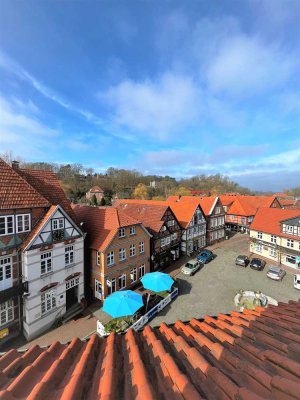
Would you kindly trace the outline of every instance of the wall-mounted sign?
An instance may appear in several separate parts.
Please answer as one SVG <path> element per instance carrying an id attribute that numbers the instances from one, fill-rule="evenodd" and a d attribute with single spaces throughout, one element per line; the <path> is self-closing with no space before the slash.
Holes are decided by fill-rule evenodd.
<path id="1" fill-rule="evenodd" d="M 2 339 L 7 336 L 9 335 L 9 329 L 7 328 L 0 330 L 0 339 Z"/>

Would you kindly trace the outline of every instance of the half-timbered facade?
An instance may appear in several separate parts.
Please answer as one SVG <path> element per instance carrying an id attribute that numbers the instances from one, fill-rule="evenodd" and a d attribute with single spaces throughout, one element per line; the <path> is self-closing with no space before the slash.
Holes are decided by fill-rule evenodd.
<path id="1" fill-rule="evenodd" d="M 204 197 L 199 200 L 199 203 L 205 215 L 207 223 L 206 236 L 207 240 L 207 244 L 210 245 L 218 241 L 225 239 L 225 212 L 219 197 L 215 197 L 211 196 L 212 197 Z"/>
<path id="2" fill-rule="evenodd" d="M 262 208 L 258 210 L 250 227 L 250 252 L 267 258 L 276 263 L 281 264 L 294 269 L 300 269 L 300 210 L 271 209 L 262 209 Z"/>
<path id="3" fill-rule="evenodd" d="M 181 227 L 176 217 L 170 207 L 164 203 L 164 205 L 160 205 L 161 202 L 138 200 L 118 200 L 114 205 L 114 206 L 123 210 L 127 214 L 139 221 L 143 223 L 143 224 L 152 236 L 151 241 L 151 271 L 160 270 L 165 268 L 180 257 L 181 253 Z"/>

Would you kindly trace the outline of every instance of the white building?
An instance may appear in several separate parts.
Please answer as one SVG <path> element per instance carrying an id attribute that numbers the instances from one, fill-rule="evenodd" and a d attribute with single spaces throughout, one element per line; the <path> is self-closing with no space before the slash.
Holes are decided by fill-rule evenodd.
<path id="1" fill-rule="evenodd" d="M 30 340 L 50 328 L 56 323 L 71 309 L 78 306 L 84 295 L 84 237 L 81 231 L 61 207 L 57 205 L 51 207 L 44 217 L 28 238 L 23 247 L 23 253 L 22 272 L 24 281 L 28 281 L 28 293 L 24 295 L 23 310 L 23 327 L 25 337 Z"/>

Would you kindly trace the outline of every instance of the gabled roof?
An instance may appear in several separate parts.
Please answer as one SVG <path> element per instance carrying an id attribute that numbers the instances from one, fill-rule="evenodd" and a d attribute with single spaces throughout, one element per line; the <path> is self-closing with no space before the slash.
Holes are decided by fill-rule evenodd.
<path id="1" fill-rule="evenodd" d="M 116 207 L 122 210 L 127 214 L 139 221 L 143 223 L 143 224 L 150 232 L 155 234 L 159 232 L 164 222 L 162 218 L 170 206 L 163 201 L 139 200 L 127 200 L 119 200 L 114 203 L 114 207 Z"/>
<path id="2" fill-rule="evenodd" d="M 168 203 L 174 202 L 177 204 L 182 204 L 186 202 L 188 202 L 191 204 L 196 204 L 200 205 L 201 208 L 206 216 L 208 216 L 212 213 L 214 205 L 215 205 L 218 199 L 218 197 L 214 196 L 205 197 L 189 196 L 170 196 L 167 200 Z"/>
<path id="3" fill-rule="evenodd" d="M 46 198 L 28 182 L 21 177 L 16 171 L 1 159 L 0 160 L 0 208 L 3 209 L 24 208 L 41 207 L 46 207 L 50 206 L 48 199 Z"/>
<path id="4" fill-rule="evenodd" d="M 104 193 L 104 190 L 98 186 L 92 186 L 94 187 L 90 188 L 88 192 L 93 193 L 98 193 L 100 192 Z"/>
<path id="5" fill-rule="evenodd" d="M 60 205 L 76 223 L 76 217 L 71 207 L 71 203 L 67 198 L 64 191 L 61 186 L 59 181 L 55 173 L 51 171 L 22 169 L 19 169 L 18 172 L 26 181 L 40 193 L 53 205 Z"/>
<path id="6" fill-rule="evenodd" d="M 82 206 L 77 205 L 72 207 L 78 220 L 83 223 L 82 228 L 83 231 L 87 232 L 87 236 L 86 239 L 90 247 L 97 250 L 104 251 L 110 243 L 120 228 L 133 225 L 140 224 L 140 222 L 125 213 L 121 210 L 113 207 L 104 207 Z"/>
<path id="7" fill-rule="evenodd" d="M 216 317 L 205 316 L 202 320 L 193 319 L 186 322 L 177 321 L 173 326 L 163 323 L 158 327 L 152 329 L 149 325 L 140 332 L 129 331 L 123 335 L 112 334 L 107 338 L 101 338 L 93 334 L 88 341 L 81 341 L 77 338 L 67 345 L 54 342 L 49 348 L 41 348 L 35 345 L 24 353 L 19 353 L 14 348 L 0 358 L 0 398 L 4 400 L 25 399 L 69 400 L 74 399 L 97 400 L 184 400 L 299 400 L 300 382 L 299 344 L 300 340 L 300 302 L 291 301 L 266 308 L 257 307 L 255 311 L 245 310 L 241 313 L 234 311 L 229 315 L 221 314 Z"/>
<path id="8" fill-rule="evenodd" d="M 260 208 L 257 212 L 250 226 L 251 230 L 259 231 L 284 237 L 293 238 L 293 235 L 289 235 L 281 233 L 280 226 L 280 222 L 288 219 L 300 216 L 300 210 L 296 210 L 273 208 Z M 299 237 L 294 237 L 299 240 Z"/>
<path id="9" fill-rule="evenodd" d="M 228 208 L 227 214 L 231 215 L 250 216 L 254 216 L 259 208 L 269 207 L 269 209 L 277 197 L 272 196 L 237 196 L 234 201 L 232 205 Z"/>
<path id="10" fill-rule="evenodd" d="M 235 195 L 220 195 L 219 197 L 221 202 L 223 206 L 228 206 L 232 204 L 236 199 L 239 196 Z"/>

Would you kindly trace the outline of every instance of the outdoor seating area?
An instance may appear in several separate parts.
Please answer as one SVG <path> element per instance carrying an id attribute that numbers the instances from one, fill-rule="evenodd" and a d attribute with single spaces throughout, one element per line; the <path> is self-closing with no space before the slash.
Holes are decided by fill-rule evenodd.
<path id="1" fill-rule="evenodd" d="M 113 318 L 104 325 L 99 320 L 97 323 L 97 331 L 100 336 L 108 336 L 111 332 L 120 333 L 127 331 L 130 327 L 134 329 L 139 329 L 152 319 L 156 314 L 178 295 L 178 290 L 173 279 L 167 274 L 159 272 L 152 272 L 144 275 L 141 281 L 143 287 L 137 291 L 128 290 L 115 292 L 104 301 L 103 310 Z"/>

